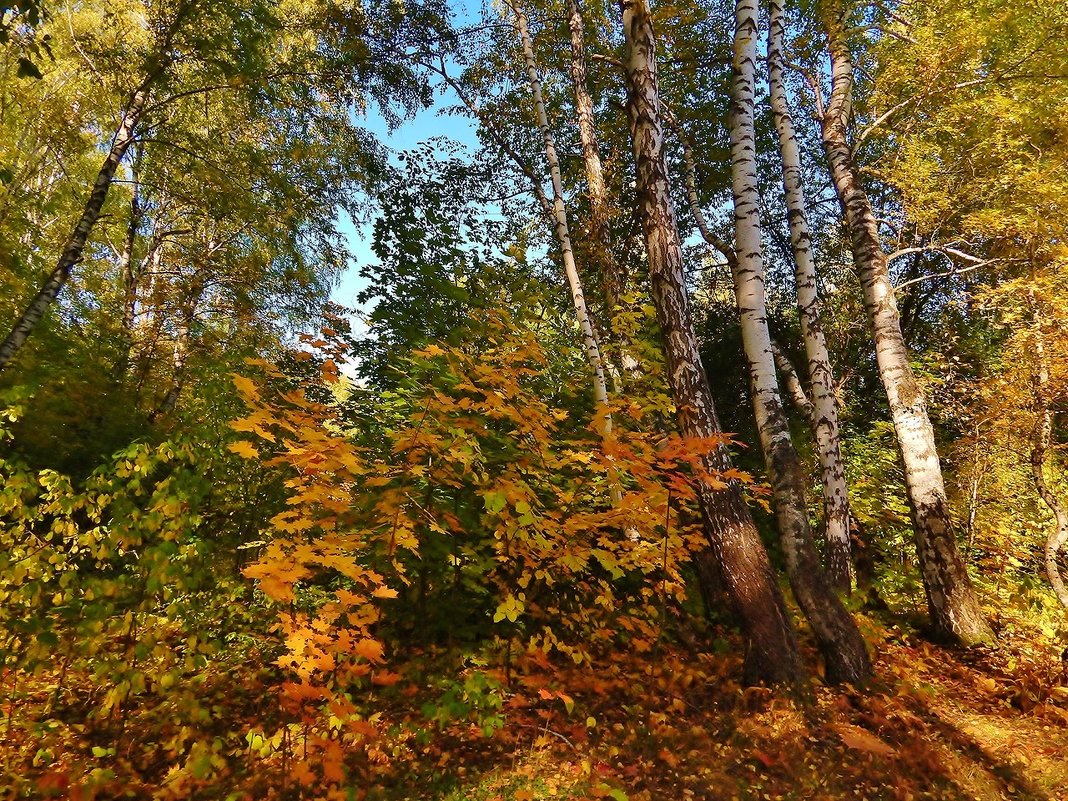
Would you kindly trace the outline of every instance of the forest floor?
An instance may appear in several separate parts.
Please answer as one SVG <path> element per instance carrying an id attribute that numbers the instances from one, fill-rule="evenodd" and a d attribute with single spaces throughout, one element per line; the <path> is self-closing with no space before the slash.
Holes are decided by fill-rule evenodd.
<path id="1" fill-rule="evenodd" d="M 867 633 L 876 655 L 877 683 L 863 692 L 818 686 L 808 698 L 793 698 L 759 689 L 744 689 L 730 679 L 741 672 L 737 655 L 698 655 L 674 648 L 555 676 L 555 682 L 570 689 L 575 705 L 570 716 L 541 711 L 544 723 L 516 736 L 514 749 L 502 751 L 478 748 L 478 739 L 447 749 L 450 762 L 466 762 L 436 775 L 451 774 L 451 792 L 430 781 L 431 791 L 417 797 L 463 801 L 520 801 L 598 798 L 662 801 L 701 799 L 909 800 L 914 799 L 1015 799 L 1057 801 L 1068 799 L 1068 689 L 1059 652 L 1036 653 L 1029 638 L 1002 635 L 998 651 L 953 651 L 867 620 Z"/>
<path id="2" fill-rule="evenodd" d="M 805 696 L 740 686 L 740 642 L 727 634 L 701 646 L 661 643 L 643 653 L 619 652 L 596 665 L 516 662 L 509 676 L 469 666 L 467 686 L 461 711 L 432 722 L 443 684 L 413 680 L 398 685 L 382 715 L 407 724 L 408 736 L 384 745 L 375 759 L 345 757 L 349 775 L 367 778 L 332 797 L 423 801 L 518 801 L 586 799 L 629 801 L 888 799 L 1065 801 L 1068 797 L 1068 686 L 1060 651 L 1049 641 L 1037 648 L 1034 633 L 1003 626 L 997 650 L 954 651 L 931 644 L 909 627 L 862 615 L 863 629 L 875 655 L 878 680 L 864 691 L 826 687 L 817 680 Z M 23 677 L 27 692 L 5 709 L 8 719 L 0 737 L 0 798 L 317 799 L 313 778 L 301 790 L 264 762 L 239 764 L 248 724 L 277 707 L 270 681 L 238 684 L 236 674 L 219 671 L 217 683 L 199 692 L 233 719 L 208 722 L 205 735 L 235 743 L 231 766 L 174 784 L 160 755 L 172 751 L 176 738 L 165 736 L 168 706 L 130 710 L 124 746 L 87 715 L 75 720 L 75 707 L 43 716 L 50 676 Z M 111 778 L 86 791 L 87 770 L 103 764 Z M 47 745 L 51 767 L 41 764 L 41 752 Z M 54 733 L 47 744 L 32 732 Z M 409 675 L 430 675 L 412 664 Z"/>

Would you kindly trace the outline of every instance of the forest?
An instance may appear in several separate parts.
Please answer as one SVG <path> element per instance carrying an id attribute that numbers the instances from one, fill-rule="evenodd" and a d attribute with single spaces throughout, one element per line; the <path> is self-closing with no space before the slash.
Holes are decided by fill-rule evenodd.
<path id="1" fill-rule="evenodd" d="M 482 0 L 4 0 L 0 23 L 0 800 L 424 801 L 1060 800 L 1068 795 L 1068 5 L 1060 0 Z"/>

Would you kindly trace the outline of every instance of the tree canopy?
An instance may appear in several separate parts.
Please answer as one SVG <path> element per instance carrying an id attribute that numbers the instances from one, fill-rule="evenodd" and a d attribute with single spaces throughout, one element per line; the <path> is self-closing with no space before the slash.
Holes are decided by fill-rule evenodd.
<path id="1" fill-rule="evenodd" d="M 0 6 L 0 417 L 0 794 L 3 798 L 302 799 L 1057 799 L 1068 793 L 1068 591 L 1063 574 L 1068 533 L 1068 7 L 1018 0 L 612 3 L 295 0 L 22 0 Z M 450 139 L 450 118 L 468 120 L 473 134 Z"/>

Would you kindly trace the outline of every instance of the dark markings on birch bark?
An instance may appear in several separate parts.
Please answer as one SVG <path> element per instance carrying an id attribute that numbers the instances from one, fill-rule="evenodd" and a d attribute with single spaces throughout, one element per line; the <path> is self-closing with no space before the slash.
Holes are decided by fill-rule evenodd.
<path id="1" fill-rule="evenodd" d="M 608 401 L 606 373 L 598 339 L 587 303 L 573 248 L 566 204 L 564 199 L 562 174 L 553 136 L 547 117 L 540 77 L 537 67 L 527 18 L 522 8 L 516 3 L 509 3 L 515 16 L 517 31 L 522 48 L 534 103 L 536 119 L 542 138 L 553 190 L 551 205 L 555 233 L 561 251 L 565 274 L 570 288 L 577 319 L 581 330 L 587 361 L 594 377 L 593 395 L 601 414 L 601 435 L 606 436 L 612 431 L 612 418 L 605 408 Z M 612 494 L 618 494 L 618 481 Z"/>
<path id="2" fill-rule="evenodd" d="M 596 131 L 592 99 L 588 90 L 583 15 L 579 0 L 569 0 L 569 20 L 568 18 L 571 52 L 570 72 L 575 100 L 576 120 L 579 132 L 590 205 L 590 223 L 589 232 L 593 253 L 600 275 L 605 302 L 610 318 L 620 304 L 626 282 L 618 262 L 611 252 L 609 234 L 610 207 Z"/>
<path id="3" fill-rule="evenodd" d="M 114 377 L 120 381 L 127 373 L 132 350 L 135 324 L 139 276 L 140 272 L 134 253 L 144 214 L 140 201 L 140 165 L 143 148 L 138 148 L 132 168 L 132 181 L 130 211 L 119 268 L 122 281 L 123 311 L 120 323 L 121 337 L 120 353 L 114 369 Z"/>
<path id="4" fill-rule="evenodd" d="M 137 127 L 149 98 L 148 81 L 134 92 L 126 107 L 108 153 L 99 171 L 82 213 L 65 242 L 56 266 L 24 310 L 0 347 L 0 370 L 5 369 L 17 354 L 65 285 L 75 265 L 81 261 L 83 251 L 89 236 L 98 219 L 118 167 L 134 140 Z"/>
<path id="5" fill-rule="evenodd" d="M 797 410 L 811 427 L 815 425 L 814 406 L 805 391 L 797 371 L 789 358 L 778 343 L 772 340 L 771 347 L 776 367 L 782 378 L 789 398 Z"/>
<path id="6" fill-rule="evenodd" d="M 197 309 L 204 291 L 204 282 L 197 276 L 193 281 L 182 304 L 180 317 L 177 323 L 173 348 L 172 373 L 170 386 L 161 401 L 149 416 L 149 422 L 154 422 L 174 411 L 181 393 L 185 386 L 188 372 L 188 364 L 193 338 L 193 327 L 195 323 Z"/>
<path id="7" fill-rule="evenodd" d="M 734 209 L 735 255 L 732 267 L 744 349 L 747 358 L 755 419 L 772 492 L 772 503 L 793 594 L 811 626 L 826 666 L 828 681 L 862 684 L 871 678 L 872 667 L 863 638 L 821 566 L 810 529 L 805 494 L 805 478 L 783 410 L 767 319 L 754 113 L 759 9 L 756 0 L 736 0 L 729 128 Z"/>
<path id="8" fill-rule="evenodd" d="M 680 431 L 687 437 L 710 437 L 721 431 L 706 376 L 702 367 L 687 300 L 680 241 L 667 175 L 655 61 L 655 46 L 650 10 L 646 0 L 620 0 L 626 48 L 627 107 L 635 158 L 639 212 L 648 255 L 652 298 L 655 305 L 663 339 L 669 384 L 675 401 Z M 714 489 L 703 482 L 697 487 L 704 529 L 720 568 L 722 580 L 741 619 L 747 640 L 745 675 L 746 681 L 797 682 L 805 676 L 794 633 L 766 551 L 751 518 L 740 486 L 733 482 L 724 489 Z M 729 469 L 731 462 L 726 446 L 718 446 L 703 457 L 707 468 L 714 471 Z"/>
<path id="9" fill-rule="evenodd" d="M 992 636 L 959 551 L 949 512 L 944 483 L 925 397 L 910 367 L 897 304 L 871 203 L 865 192 L 848 143 L 853 68 L 846 38 L 846 12 L 844 0 L 821 0 L 819 13 L 831 57 L 831 91 L 821 123 L 822 141 L 833 184 L 842 208 L 856 271 L 863 290 L 867 315 L 873 336 L 880 377 L 887 395 L 903 464 L 906 488 L 913 520 L 918 559 L 935 634 L 967 645 L 990 640 Z"/>
<path id="10" fill-rule="evenodd" d="M 1033 288 L 1028 288 L 1027 299 L 1032 316 L 1033 352 L 1035 361 L 1034 378 L 1034 393 L 1036 417 L 1032 438 L 1031 460 L 1032 474 L 1037 493 L 1054 515 L 1054 525 L 1047 537 L 1044 546 L 1044 559 L 1047 576 L 1058 600 L 1064 607 L 1068 609 L 1068 591 L 1058 565 L 1059 552 L 1068 540 L 1068 511 L 1049 485 L 1045 477 L 1046 456 L 1051 444 L 1054 416 L 1049 399 L 1049 389 L 1050 375 L 1041 315 Z"/>
<path id="11" fill-rule="evenodd" d="M 783 76 L 783 0 L 770 0 L 768 51 L 767 57 L 771 105 L 778 136 L 790 237 L 790 249 L 794 263 L 799 319 L 806 356 L 812 408 L 811 425 L 821 468 L 827 572 L 836 589 L 849 593 L 852 583 L 849 497 L 841 451 L 838 406 L 834 391 L 835 382 L 822 322 L 815 261 L 813 257 L 803 189 L 800 151 L 796 138 Z"/>

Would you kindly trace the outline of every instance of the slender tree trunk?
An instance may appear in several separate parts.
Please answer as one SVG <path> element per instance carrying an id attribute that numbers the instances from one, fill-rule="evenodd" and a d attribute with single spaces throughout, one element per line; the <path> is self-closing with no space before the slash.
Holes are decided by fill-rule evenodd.
<path id="1" fill-rule="evenodd" d="M 588 89 L 584 37 L 584 24 L 580 0 L 569 0 L 569 27 L 572 58 L 570 69 L 575 100 L 577 126 L 579 131 L 590 206 L 590 238 L 601 277 L 605 301 L 610 320 L 620 305 L 624 286 L 624 278 L 609 246 L 609 230 L 610 208 L 593 113 L 593 103 Z"/>
<path id="2" fill-rule="evenodd" d="M 846 35 L 845 9 L 842 0 L 823 0 L 820 11 L 831 57 L 831 95 L 821 122 L 822 140 L 833 183 L 843 210 L 856 270 L 864 295 L 866 309 L 873 335 L 879 373 L 888 398 L 904 468 L 905 483 L 914 525 L 918 558 L 934 630 L 939 635 L 967 645 L 992 639 L 993 635 L 985 619 L 958 548 L 950 514 L 932 426 L 927 411 L 926 400 L 910 366 L 895 295 L 872 207 L 860 180 L 848 140 L 853 71 Z"/>
<path id="3" fill-rule="evenodd" d="M 138 377 L 135 383 L 135 391 L 140 394 L 151 367 L 151 354 L 161 335 L 163 317 L 158 310 L 161 304 L 160 291 L 160 275 L 162 271 L 166 238 L 161 234 L 157 220 L 144 257 L 138 270 L 138 278 L 141 308 L 141 314 L 134 317 L 134 326 L 131 330 L 129 342 L 131 347 L 127 359 L 127 372 Z"/>
<path id="4" fill-rule="evenodd" d="M 149 416 L 149 421 L 154 422 L 158 419 L 171 413 L 175 408 L 186 382 L 188 370 L 188 360 L 191 348 L 193 328 L 197 309 L 204 291 L 204 285 L 200 277 L 194 277 L 192 286 L 188 290 L 177 325 L 173 347 L 172 377 L 168 390 L 156 408 Z"/>
<path id="5" fill-rule="evenodd" d="M 143 218 L 143 211 L 140 204 L 140 188 L 137 164 L 140 160 L 140 151 L 135 158 L 129 219 L 120 260 L 120 272 L 122 277 L 123 309 L 121 320 L 121 350 L 114 372 L 117 379 L 121 379 L 127 373 L 133 344 L 139 276 L 140 271 L 134 257 L 134 252 L 138 234 Z"/>
<path id="6" fill-rule="evenodd" d="M 1029 288 L 1027 295 L 1032 315 L 1033 347 L 1035 362 L 1035 403 L 1037 418 L 1033 431 L 1031 457 L 1032 475 L 1038 494 L 1053 514 L 1055 523 L 1046 540 L 1044 548 L 1044 560 L 1048 578 L 1058 600 L 1064 607 L 1068 609 L 1068 591 L 1058 565 L 1058 554 L 1068 538 L 1068 511 L 1046 481 L 1045 474 L 1046 455 L 1050 447 L 1054 418 L 1049 399 L 1049 368 L 1042 325 L 1042 320 L 1033 289 Z"/>
<path id="7" fill-rule="evenodd" d="M 794 262 L 799 318 L 806 354 L 813 410 L 812 427 L 822 474 L 822 480 L 827 571 L 835 588 L 848 593 L 852 584 L 849 524 L 849 498 L 840 446 L 838 407 L 834 392 L 834 381 L 829 354 L 821 322 L 820 303 L 803 191 L 800 152 L 795 135 L 784 82 L 782 44 L 784 32 L 782 0 L 770 0 L 768 67 L 771 105 L 777 130 L 782 160 L 784 193 L 790 232 L 790 243 Z"/>
<path id="8" fill-rule="evenodd" d="M 666 166 L 651 15 L 647 0 L 620 0 L 626 46 L 627 107 L 635 156 L 639 212 L 647 248 L 652 296 L 661 328 L 669 383 L 675 401 L 681 434 L 690 438 L 716 438 L 721 432 L 690 316 L 680 242 Z M 716 490 L 703 481 L 698 481 L 698 495 L 705 531 L 721 568 L 722 580 L 740 615 L 747 638 L 745 676 L 748 681 L 797 682 L 805 676 L 793 630 L 767 554 L 749 512 L 740 486 L 735 482 Z M 702 460 L 707 470 L 718 472 L 731 468 L 727 447 L 722 443 L 710 448 Z"/>
<path id="9" fill-rule="evenodd" d="M 815 423 L 815 411 L 812 403 L 805 391 L 795 367 L 778 344 L 773 339 L 771 344 L 775 365 L 783 380 L 787 393 L 795 407 L 812 427 Z"/>
<path id="10" fill-rule="evenodd" d="M 810 531 L 805 494 L 805 479 L 782 406 L 767 319 L 757 168 L 754 110 L 758 28 L 758 0 L 736 0 L 733 71 L 729 124 L 735 236 L 734 282 L 744 348 L 747 358 L 756 424 L 772 489 L 772 504 L 780 534 L 788 574 L 794 595 L 810 624 L 824 659 L 828 681 L 861 684 L 869 680 L 872 670 L 866 647 L 857 627 L 833 589 L 821 565 Z"/>
<path id="11" fill-rule="evenodd" d="M 136 311 L 139 270 L 135 262 L 133 252 L 141 219 L 141 214 L 136 184 L 135 184 L 128 227 L 120 264 L 123 286 L 123 311 L 121 320 L 122 334 L 127 343 L 125 350 L 128 355 L 132 341 L 132 334 L 136 319 Z"/>
<path id="12" fill-rule="evenodd" d="M 79 219 L 65 242 L 57 265 L 33 299 L 29 303 L 0 347 L 0 370 L 5 369 L 18 352 L 66 283 L 73 268 L 81 259 L 86 242 L 99 216 L 118 166 L 134 140 L 136 129 L 149 99 L 148 81 L 133 92 L 123 117 Z"/>
<path id="13" fill-rule="evenodd" d="M 586 301 L 574 253 L 564 196 L 562 174 L 553 136 L 549 124 L 527 18 L 521 6 L 512 4 L 534 102 L 538 126 L 541 132 L 553 190 L 552 213 L 556 237 L 561 250 L 564 269 L 569 285 L 576 314 L 582 334 L 587 361 L 593 374 L 593 392 L 600 435 L 605 438 L 612 433 L 613 421 L 608 408 L 608 390 L 605 364 L 596 332 Z M 618 506 L 622 499 L 622 491 L 619 477 L 610 471 L 609 480 L 612 504 Z"/>

